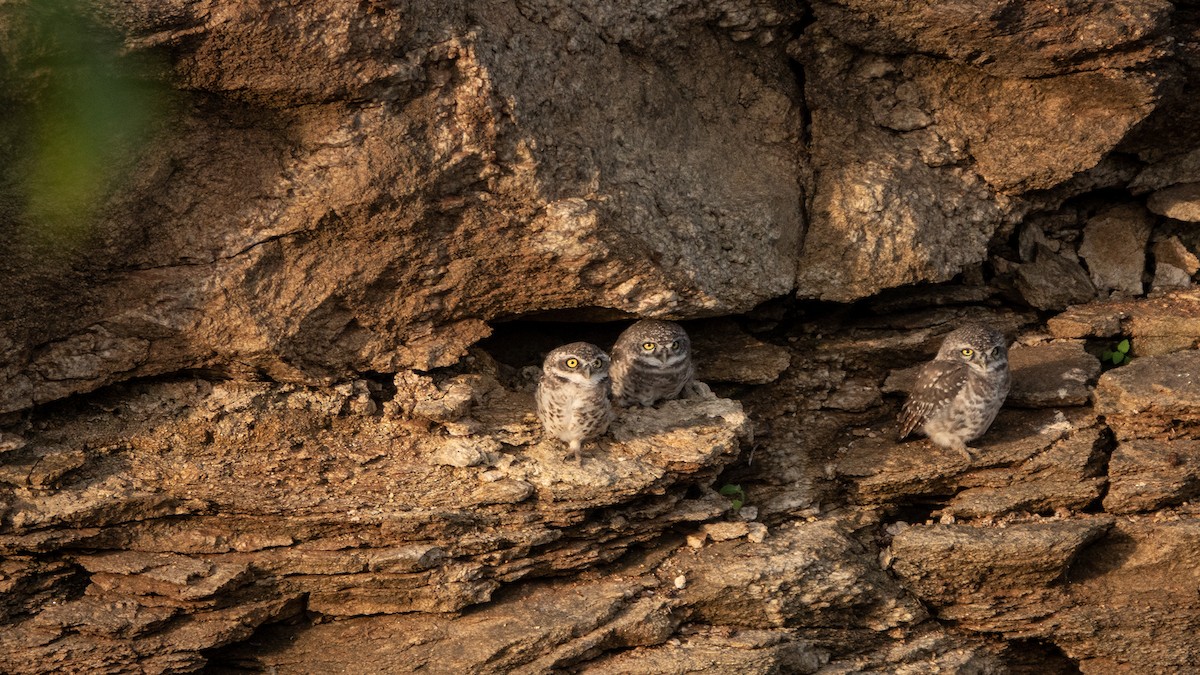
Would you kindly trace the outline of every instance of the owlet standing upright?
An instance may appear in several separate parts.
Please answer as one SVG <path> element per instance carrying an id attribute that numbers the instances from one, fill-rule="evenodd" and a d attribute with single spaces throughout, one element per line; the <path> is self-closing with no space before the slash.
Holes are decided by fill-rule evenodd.
<path id="1" fill-rule="evenodd" d="M 537 414 L 547 433 L 567 443 L 576 460 L 581 462 L 581 448 L 583 441 L 600 436 L 606 431 L 614 416 L 610 401 L 611 383 L 609 376 L 610 357 L 597 346 L 584 342 L 576 342 L 556 348 L 547 355 L 535 395 Z"/>
<path id="2" fill-rule="evenodd" d="M 946 336 L 935 358 L 921 368 L 900 416 L 900 437 L 901 441 L 918 428 L 936 445 L 962 453 L 969 463 L 973 458 L 966 444 L 983 435 L 994 420 L 1009 391 L 1010 379 L 1006 339 L 999 331 L 983 325 L 968 325 L 953 331 Z"/>
<path id="3" fill-rule="evenodd" d="M 619 336 L 614 346 L 612 372 L 614 397 L 618 405 L 627 406 L 637 403 L 643 406 L 652 406 L 656 401 L 676 398 L 693 379 L 694 371 L 690 348 L 690 340 L 685 330 L 678 323 L 656 320 L 642 320 L 633 324 Z"/>

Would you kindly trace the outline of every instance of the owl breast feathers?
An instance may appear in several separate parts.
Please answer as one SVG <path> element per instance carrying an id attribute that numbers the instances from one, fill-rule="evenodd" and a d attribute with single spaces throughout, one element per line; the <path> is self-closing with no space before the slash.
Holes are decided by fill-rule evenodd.
<path id="1" fill-rule="evenodd" d="M 614 416 L 610 401 L 611 386 L 609 375 L 610 358 L 600 348 L 588 343 L 576 342 L 557 348 L 548 354 L 543 364 L 543 370 L 535 395 L 538 417 L 547 433 L 567 443 L 576 460 L 580 460 L 582 443 L 605 433 Z"/>

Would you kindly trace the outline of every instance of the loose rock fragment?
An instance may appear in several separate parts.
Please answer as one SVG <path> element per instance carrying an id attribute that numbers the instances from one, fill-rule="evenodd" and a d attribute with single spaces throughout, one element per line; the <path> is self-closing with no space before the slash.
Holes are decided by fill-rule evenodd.
<path id="1" fill-rule="evenodd" d="M 1151 193 L 1146 206 L 1154 213 L 1178 220 L 1193 222 L 1200 222 L 1200 182 L 1180 184 Z"/>

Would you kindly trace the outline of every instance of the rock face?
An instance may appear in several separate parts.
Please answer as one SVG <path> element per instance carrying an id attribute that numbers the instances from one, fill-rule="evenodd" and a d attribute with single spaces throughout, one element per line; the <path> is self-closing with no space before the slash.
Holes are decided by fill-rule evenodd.
<path id="1" fill-rule="evenodd" d="M 1126 368 L 1110 372 L 1101 379 L 1096 392 L 1098 410 L 1104 413 L 1119 442 L 1110 463 L 1111 486 L 1105 501 L 1106 509 L 1116 513 L 1152 511 L 1161 507 L 1177 505 L 1200 495 L 1200 474 L 1197 470 L 1200 459 L 1196 426 L 1200 409 L 1200 350 L 1181 352 L 1137 359 Z"/>
<path id="2" fill-rule="evenodd" d="M 1183 436 L 1200 407 L 1189 387 L 1195 351 L 1143 358 L 1104 374 L 1090 395 L 1096 360 L 1072 342 L 1023 342 L 1013 349 L 1014 387 L 1026 407 L 1005 409 L 970 464 L 919 439 L 897 444 L 888 364 L 928 358 L 927 345 L 980 307 L 902 311 L 889 320 L 819 318 L 787 329 L 791 367 L 738 402 L 708 395 L 622 412 L 608 436 L 586 447 L 582 465 L 569 460 L 561 444 L 541 439 L 524 374 L 477 351 L 457 369 L 319 388 L 288 384 L 172 379 L 129 384 L 38 410 L 1 437 L 4 505 L 0 662 L 6 672 L 45 672 L 45 663 L 64 669 L 184 672 L 207 663 L 210 669 L 475 672 L 702 672 L 724 663 L 755 672 L 1012 672 L 1028 662 L 1059 670 L 1169 672 L 1187 667 L 1196 654 L 1197 580 L 1176 567 L 1196 552 L 1193 457 Z M 997 311 L 986 318 L 1020 335 L 1035 318 Z M 715 372 L 740 372 L 736 355 Z"/>
<path id="3" fill-rule="evenodd" d="M 1178 218 L 1189 181 L 1178 143 L 1165 159 L 1138 123 L 1185 112 L 1191 99 L 1167 95 L 1192 81 L 1186 58 L 1190 10 L 1167 3 L 1044 5 L 1008 12 L 961 0 L 930 13 L 900 3 L 816 2 L 807 18 L 794 4 L 766 1 L 574 6 L 557 0 L 346 5 L 330 1 L 263 14 L 258 4 L 232 0 L 217 3 L 97 3 L 99 14 L 135 54 L 164 57 L 170 85 L 185 93 L 94 220 L 78 224 L 79 242 L 44 242 L 12 189 L 0 194 L 0 212 L 31 236 L 4 239 L 0 272 L 14 291 L 0 301 L 0 344 L 4 381 L 0 411 L 14 411 L 125 380 L 193 368 L 309 384 L 351 379 L 359 373 L 449 366 L 500 319 L 572 309 L 594 319 L 626 315 L 692 317 L 738 313 L 779 295 L 851 301 L 894 286 L 949 279 L 989 258 L 989 247 L 1030 211 L 1051 211 L 1070 197 L 1101 186 L 1153 191 L 1151 210 Z M 1026 294 L 1043 309 L 1086 300 L 1086 285 L 1058 299 Z M 1108 154 L 1119 147 L 1157 163 L 1128 168 Z M 0 11 L 0 31 L 20 32 L 20 7 Z M 1136 260 L 1125 240 L 1098 242 Z M 1128 290 L 1141 285 L 1124 274 L 1111 283 Z M 18 164 L 7 164 L 6 184 L 19 182 Z M 295 35 L 321 36 L 298 45 Z"/>
<path id="4" fill-rule="evenodd" d="M 1006 405 L 1018 407 L 1049 408 L 1061 406 L 1074 406 L 1086 404 L 1091 394 L 1092 387 L 1101 370 L 1101 366 L 1096 357 L 1086 352 L 1079 343 L 1053 343 L 1034 345 L 1017 345 L 1009 351 L 1010 367 L 1014 376 Z"/>
<path id="5" fill-rule="evenodd" d="M 1189 502 L 1197 493 L 1193 423 L 1200 408 L 1193 376 L 1198 365 L 1195 350 L 1138 358 L 1101 376 L 1094 393 L 1095 409 L 1083 406 L 1088 399 L 1055 401 L 1050 395 L 1081 359 L 1077 347 L 1052 344 L 1013 348 L 1014 388 L 1034 410 L 1005 410 L 985 437 L 976 442 L 978 459 L 967 466 L 958 455 L 920 441 L 896 444 L 893 423 L 874 424 L 850 437 L 841 450 L 834 466 L 854 502 L 900 513 L 884 530 L 892 537 L 881 558 L 936 617 L 967 631 L 1054 645 L 1054 652 L 1069 659 L 1078 673 L 1169 672 L 1188 668 L 1200 651 L 1194 632 L 1200 607 L 1195 598 L 1200 582 L 1193 573 L 1179 573 L 1178 562 L 1196 547 L 1197 512 Z M 923 522 L 910 523 L 902 513 L 928 513 Z M 1040 661 L 1037 671 L 1046 673 L 1050 662 Z"/>
<path id="6" fill-rule="evenodd" d="M 1200 222 L 1200 183 L 1187 183 L 1156 192 L 1147 200 L 1147 207 L 1155 213 L 1178 220 L 1193 222 Z"/>
<path id="7" fill-rule="evenodd" d="M 5 294 L 2 350 L 5 382 L 0 410 L 13 410 L 128 378 L 195 368 L 264 372 L 275 379 L 313 383 L 361 372 L 450 366 L 490 330 L 485 320 L 569 307 L 596 307 L 643 315 L 689 316 L 738 312 L 792 290 L 803 221 L 801 211 L 800 93 L 782 50 L 792 10 L 765 3 L 730 13 L 719 3 L 670 14 L 663 8 L 574 7 L 553 3 L 406 3 L 388 7 L 324 2 L 296 11 L 277 9 L 265 22 L 259 5 L 234 0 L 212 11 L 203 2 L 112 6 L 131 44 L 171 50 L 176 86 L 199 94 L 162 124 L 167 127 L 98 223 L 85 254 L 45 260 L 8 238 L 1 256 L 7 282 L 27 292 Z M 321 36 L 297 55 L 294 35 Z"/>
<path id="8" fill-rule="evenodd" d="M 1096 290 L 1080 263 L 1066 258 L 1047 247 L 1038 245 L 1033 262 L 1017 265 L 1014 276 L 1014 285 L 1024 301 L 1033 307 L 1043 310 L 1062 310 L 1070 305 L 1088 302 L 1095 296 Z"/>
<path id="9" fill-rule="evenodd" d="M 1086 260 L 1095 286 L 1102 290 L 1114 290 L 1136 295 L 1144 291 L 1142 278 L 1145 266 L 1145 251 L 1153 222 L 1148 213 L 1136 206 L 1123 206 L 1109 209 L 1093 218 L 1087 223 L 1079 253 Z"/>
<path id="10" fill-rule="evenodd" d="M 89 1 L 86 46 L 119 50 L 175 94 L 143 146 L 113 142 L 112 163 L 90 168 L 100 205 L 63 229 L 46 228 L 29 188 L 32 149 L 106 142 L 52 133 L 27 111 L 62 99 L 55 82 L 87 82 L 85 67 L 26 34 L 25 11 L 48 2 L 0 4 L 0 209 L 0 596 L 0 672 L 423 672 L 1178 673 L 1200 663 L 1200 510 L 1200 351 L 1200 236 L 1194 226 L 1200 169 L 1200 10 L 1191 2 L 1113 0 L 1046 3 L 722 0 L 629 3 L 528 0 L 260 3 L 247 0 Z M 625 411 L 576 464 L 560 444 L 543 439 L 532 409 L 533 375 L 546 347 L 582 339 L 606 346 L 633 317 L 681 318 L 693 334 L 699 380 L 684 399 Z M 969 460 L 919 439 L 897 442 L 894 418 L 912 374 L 953 327 L 987 321 L 1013 338 L 1011 399 Z M 1132 361 L 1098 359 L 1128 339 Z"/>
<path id="11" fill-rule="evenodd" d="M 614 425 L 613 438 L 589 449 L 583 466 L 564 460 L 565 450 L 539 438 L 530 393 L 507 390 L 483 374 L 440 383 L 441 390 L 468 389 L 468 405 L 441 407 L 441 422 L 411 414 L 404 387 L 383 407 L 372 405 L 368 386 L 318 391 L 292 385 L 170 382 L 114 390 L 91 413 L 69 408 L 29 422 L 22 447 L 5 455 L 3 485 L 6 506 L 0 540 L 10 582 L 32 586 L 38 592 L 8 616 L 34 615 L 0 631 L 0 659 L 6 672 L 39 672 L 67 649 L 74 667 L 170 670 L 203 663 L 200 651 L 247 638 L 257 626 L 306 611 L 329 617 L 455 611 L 486 601 L 503 582 L 606 562 L 674 524 L 709 519 L 728 510 L 730 502 L 710 491 L 688 498 L 688 485 L 707 482 L 735 456 L 750 426 L 738 403 L 717 398 L 672 402 L 653 410 L 627 412 Z M 424 388 L 437 391 L 440 384 L 426 378 Z M 83 578 L 87 591 L 73 592 Z"/>
<path id="12" fill-rule="evenodd" d="M 1048 320 L 1048 328 L 1053 335 L 1060 338 L 1095 338 L 1115 342 L 1128 335 L 1132 346 L 1132 354 L 1150 356 L 1171 353 L 1196 347 L 1200 338 L 1200 291 L 1171 291 L 1145 300 L 1128 300 L 1099 303 L 1074 307 Z"/>
<path id="13" fill-rule="evenodd" d="M 1171 6 L 1164 2 L 1139 4 L 1136 12 L 1096 2 L 1079 14 L 1048 4 L 1005 13 L 971 0 L 939 4 L 936 9 L 912 9 L 906 2 L 814 2 L 815 23 L 807 33 L 800 59 L 807 65 L 806 92 L 811 111 L 813 164 L 816 171 L 811 222 L 800 264 L 798 289 L 801 296 L 837 300 L 861 298 L 888 287 L 928 280 L 946 280 L 985 257 L 989 240 L 998 229 L 1020 218 L 1029 208 L 1021 193 L 1052 188 L 1093 167 L 1153 110 L 1156 76 L 1146 70 L 1165 47 Z M 1101 51 L 1084 45 L 1094 39 L 1106 44 Z"/>

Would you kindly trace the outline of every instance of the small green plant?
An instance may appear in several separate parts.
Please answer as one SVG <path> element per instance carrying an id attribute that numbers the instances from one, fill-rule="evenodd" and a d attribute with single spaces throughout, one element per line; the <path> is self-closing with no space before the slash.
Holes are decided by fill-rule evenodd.
<path id="1" fill-rule="evenodd" d="M 1105 350 L 1101 356 L 1101 361 L 1116 366 L 1126 362 L 1132 358 L 1131 353 L 1131 344 L 1129 339 L 1124 339 L 1112 347 L 1112 350 Z"/>
<path id="2" fill-rule="evenodd" d="M 745 502 L 746 496 L 740 485 L 732 484 L 727 484 L 719 489 L 719 494 L 731 500 L 732 507 L 735 511 L 740 509 Z"/>

